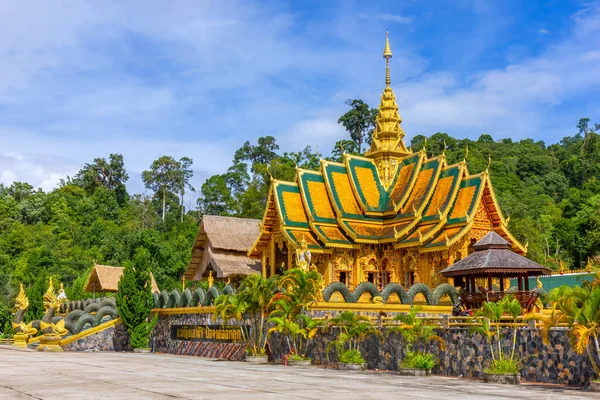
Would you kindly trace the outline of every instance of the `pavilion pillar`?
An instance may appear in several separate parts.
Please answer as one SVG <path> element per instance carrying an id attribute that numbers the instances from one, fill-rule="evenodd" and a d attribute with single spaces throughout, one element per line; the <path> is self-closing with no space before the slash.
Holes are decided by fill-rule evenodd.
<path id="1" fill-rule="evenodd" d="M 492 291 L 492 277 L 490 272 L 488 272 L 487 280 L 488 286 L 488 290 Z"/>
<path id="2" fill-rule="evenodd" d="M 527 271 L 525 274 L 525 283 L 524 281 L 525 285 L 524 285 L 525 287 L 525 291 L 529 291 L 529 277 Z"/>
<path id="3" fill-rule="evenodd" d="M 505 288 L 504 290 L 504 278 L 502 277 L 500 277 L 500 292 L 504 292 Z"/>
<path id="4" fill-rule="evenodd" d="M 522 275 L 520 274 L 519 273 L 517 277 L 518 285 L 518 290 L 520 293 L 523 289 L 522 288 Z"/>

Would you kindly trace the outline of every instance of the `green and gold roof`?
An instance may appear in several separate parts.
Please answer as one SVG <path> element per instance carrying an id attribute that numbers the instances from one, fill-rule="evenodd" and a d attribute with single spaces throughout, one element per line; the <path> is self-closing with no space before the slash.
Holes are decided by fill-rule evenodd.
<path id="1" fill-rule="evenodd" d="M 388 60 L 392 56 L 386 39 L 386 87 L 383 92 L 371 148 L 365 156 L 345 155 L 343 164 L 322 160 L 320 171 L 298 169 L 295 182 L 272 181 L 260 235 L 248 255 L 258 257 L 274 231 L 281 231 L 292 247 L 298 248 L 303 238 L 307 241 L 310 250 L 316 252 L 329 252 L 335 248 L 357 248 L 362 244 L 392 244 L 397 248 L 417 248 L 421 252 L 437 251 L 447 249 L 459 240 L 472 228 L 494 230 L 512 244 L 515 251 L 523 253 L 526 249 L 517 242 L 507 229 L 507 223 L 501 213 L 487 172 L 470 176 L 465 161 L 449 166 L 444 155 L 427 159 L 426 151 L 412 152 L 406 148 L 395 96 L 390 85 Z"/>

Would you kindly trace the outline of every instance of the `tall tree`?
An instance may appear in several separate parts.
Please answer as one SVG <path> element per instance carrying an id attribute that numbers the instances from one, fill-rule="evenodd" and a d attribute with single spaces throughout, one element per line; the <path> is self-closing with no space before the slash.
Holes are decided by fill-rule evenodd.
<path id="1" fill-rule="evenodd" d="M 119 204 L 123 204 L 127 196 L 126 192 L 125 183 L 129 177 L 125 169 L 123 157 L 121 154 L 110 154 L 108 162 L 105 158 L 95 158 L 92 163 L 86 163 L 82 169 L 75 175 L 73 183 L 85 189 L 91 195 L 97 187 L 103 187 L 116 192 Z"/>
<path id="2" fill-rule="evenodd" d="M 153 300 L 151 280 L 150 263 L 151 263 L 150 254 L 145 248 L 141 247 L 136 250 L 132 261 L 126 263 L 120 280 L 118 284 L 118 291 L 116 297 L 116 304 L 124 326 L 127 330 L 130 336 L 130 343 L 133 348 L 147 348 L 149 341 L 149 334 L 156 322 L 156 315 L 154 320 L 149 322 L 148 317 L 154 304 Z"/>
<path id="3" fill-rule="evenodd" d="M 154 191 L 156 196 L 159 192 L 162 199 L 162 221 L 165 222 L 167 192 L 175 193 L 179 193 L 181 179 L 181 163 L 170 156 L 162 156 L 151 164 L 150 170 L 143 171 L 142 178 L 146 188 Z"/>
<path id="4" fill-rule="evenodd" d="M 195 190 L 193 186 L 189 182 L 193 175 L 193 170 L 190 168 L 193 163 L 193 159 L 186 157 L 184 157 L 179 160 L 180 166 L 179 175 L 179 186 L 181 202 L 181 222 L 183 222 L 184 212 L 184 199 L 185 189 Z"/>
<path id="5" fill-rule="evenodd" d="M 368 104 L 359 99 L 348 99 L 345 104 L 346 104 L 352 108 L 338 119 L 338 123 L 343 125 L 350 134 L 351 139 L 356 143 L 359 153 L 363 153 L 362 145 L 364 143 L 371 144 L 371 136 L 375 126 L 376 117 L 378 112 L 378 108 L 370 108 Z"/>

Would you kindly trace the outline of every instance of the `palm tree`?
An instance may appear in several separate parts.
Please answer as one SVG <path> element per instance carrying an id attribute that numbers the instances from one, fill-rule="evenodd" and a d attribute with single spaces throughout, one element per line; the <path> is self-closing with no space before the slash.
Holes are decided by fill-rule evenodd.
<path id="1" fill-rule="evenodd" d="M 213 315 L 216 318 L 220 317 L 222 321 L 235 319 L 241 331 L 243 339 L 246 344 L 249 354 L 255 356 L 265 354 L 265 349 L 267 337 L 266 326 L 267 317 L 272 306 L 272 300 L 277 283 L 277 278 L 272 278 L 266 279 L 259 275 L 250 275 L 242 281 L 236 294 L 224 294 L 218 297 L 215 301 L 215 310 Z"/>
<path id="2" fill-rule="evenodd" d="M 594 370 L 599 377 L 600 370 L 593 354 L 593 348 L 600 357 L 600 346 L 599 342 L 600 330 L 600 275 L 599 273 L 591 283 L 580 287 L 573 287 L 563 286 L 550 291 L 549 298 L 554 304 L 554 312 L 546 318 L 540 318 L 543 342 L 549 344 L 548 336 L 550 329 L 560 322 L 566 322 L 570 325 L 569 337 L 571 345 L 577 354 L 587 353 Z M 562 314 L 557 314 L 557 310 Z"/>
<path id="3" fill-rule="evenodd" d="M 403 336 L 407 343 L 410 350 L 412 350 L 414 345 L 423 345 L 423 351 L 424 349 L 424 345 L 433 341 L 437 341 L 443 349 L 444 343 L 443 339 L 438 335 L 436 333 L 437 325 L 417 316 L 420 309 L 419 307 L 412 307 L 408 313 L 397 314 L 392 321 L 398 321 L 402 324 L 390 328 L 390 332 L 398 332 Z"/>

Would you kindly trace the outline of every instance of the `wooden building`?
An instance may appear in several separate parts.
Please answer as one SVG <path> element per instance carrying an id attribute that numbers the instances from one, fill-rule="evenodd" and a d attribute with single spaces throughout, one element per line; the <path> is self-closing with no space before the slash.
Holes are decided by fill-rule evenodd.
<path id="1" fill-rule="evenodd" d="M 221 279 L 260 273 L 261 269 L 260 262 L 247 256 L 247 252 L 260 232 L 259 220 L 208 215 L 204 215 L 200 223 L 199 232 L 192 249 L 192 257 L 184 276 L 188 280 L 200 280 L 208 276 L 212 272 L 214 278 Z"/>

